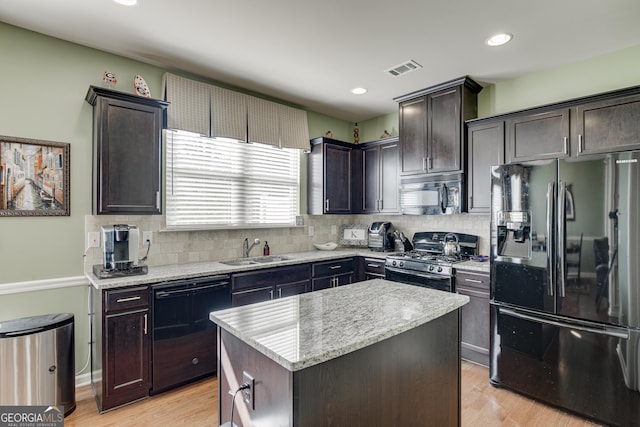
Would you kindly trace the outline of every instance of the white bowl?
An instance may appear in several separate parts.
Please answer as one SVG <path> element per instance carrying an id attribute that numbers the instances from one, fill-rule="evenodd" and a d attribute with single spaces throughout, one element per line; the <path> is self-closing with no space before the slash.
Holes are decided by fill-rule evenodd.
<path id="1" fill-rule="evenodd" d="M 333 242 L 329 242 L 325 243 L 321 243 L 323 244 L 318 243 L 314 243 L 314 245 L 317 249 L 322 250 L 333 250 L 338 246 L 337 243 Z"/>

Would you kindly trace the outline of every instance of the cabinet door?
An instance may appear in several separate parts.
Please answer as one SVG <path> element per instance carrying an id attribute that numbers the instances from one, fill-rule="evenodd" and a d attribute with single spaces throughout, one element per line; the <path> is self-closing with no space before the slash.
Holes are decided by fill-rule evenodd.
<path id="1" fill-rule="evenodd" d="M 378 212 L 380 209 L 380 154 L 381 154 L 379 145 L 366 147 L 363 151 L 363 179 L 364 183 L 363 206 L 363 212 L 366 213 Z"/>
<path id="2" fill-rule="evenodd" d="M 397 141 L 392 143 L 384 144 L 380 146 L 380 201 L 379 211 L 385 213 L 400 213 L 399 198 L 399 145 Z"/>
<path id="3" fill-rule="evenodd" d="M 491 165 L 499 165 L 504 163 L 504 121 L 491 123 L 483 123 L 476 125 L 470 125 L 468 129 L 468 165 L 469 169 L 468 176 L 468 211 L 471 213 L 490 213 L 490 196 L 491 190 L 490 183 L 491 179 L 490 172 Z"/>
<path id="4" fill-rule="evenodd" d="M 428 95 L 428 119 L 427 123 L 428 133 L 427 137 L 428 143 L 427 168 L 428 173 L 436 172 L 461 171 L 461 129 L 462 125 L 460 108 L 461 102 L 460 87 L 455 87 Z"/>
<path id="5" fill-rule="evenodd" d="M 640 149 L 640 95 L 632 95 L 616 99 L 585 104 L 576 108 L 576 114 L 578 141 L 574 154 L 579 155 L 633 149 Z"/>
<path id="6" fill-rule="evenodd" d="M 312 291 L 316 291 L 326 289 L 334 286 L 334 282 L 333 277 L 323 277 L 321 278 L 314 278 L 312 281 Z"/>
<path id="7" fill-rule="evenodd" d="M 258 288 L 239 292 L 232 292 L 232 306 L 236 307 L 254 303 L 266 301 L 270 300 L 274 298 L 274 286 L 269 286 L 267 287 Z"/>
<path id="8" fill-rule="evenodd" d="M 401 175 L 408 175 L 426 172 L 427 117 L 427 97 L 420 97 L 418 98 L 401 103 L 399 107 L 399 121 L 401 140 Z"/>
<path id="9" fill-rule="evenodd" d="M 280 298 L 305 293 L 310 291 L 311 284 L 309 279 L 303 281 L 292 283 L 285 284 L 276 286 L 276 294 L 277 298 Z"/>
<path id="10" fill-rule="evenodd" d="M 324 144 L 325 153 L 324 172 L 325 213 L 351 213 L 351 148 L 328 144 Z"/>
<path id="11" fill-rule="evenodd" d="M 462 295 L 467 295 L 470 299 L 469 303 L 461 308 L 461 357 L 487 366 L 489 365 L 490 329 L 489 281 L 489 275 L 472 272 L 456 272 L 456 292 Z"/>
<path id="12" fill-rule="evenodd" d="M 102 408 L 104 410 L 147 396 L 150 388 L 149 363 L 149 330 L 150 326 L 147 309 L 130 312 L 124 312 L 105 316 L 104 331 L 105 343 L 103 359 L 107 362 L 103 365 L 103 379 L 105 386 Z"/>
<path id="13" fill-rule="evenodd" d="M 565 109 L 514 118 L 507 121 L 507 163 L 514 163 L 529 160 L 563 158 L 569 155 L 569 125 L 570 109 Z"/>
<path id="14" fill-rule="evenodd" d="M 161 108 L 105 97 L 99 97 L 94 111 L 95 153 L 97 157 L 95 167 L 96 181 L 95 214 L 161 214 L 160 191 L 161 174 L 160 170 L 161 130 L 163 126 L 163 112 Z"/>

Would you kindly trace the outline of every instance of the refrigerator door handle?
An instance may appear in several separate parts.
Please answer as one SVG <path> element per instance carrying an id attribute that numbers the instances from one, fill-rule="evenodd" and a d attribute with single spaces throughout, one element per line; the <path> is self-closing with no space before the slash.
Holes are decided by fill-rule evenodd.
<path id="1" fill-rule="evenodd" d="M 559 183 L 559 194 L 557 219 L 558 223 L 557 255 L 556 259 L 559 266 L 559 275 L 558 279 L 559 287 L 559 297 L 565 298 L 566 272 L 565 252 L 566 246 L 565 238 L 566 239 L 565 227 L 566 221 L 566 211 L 565 207 L 566 201 L 566 186 L 565 182 L 561 181 Z"/>
<path id="2" fill-rule="evenodd" d="M 551 182 L 548 185 L 546 200 L 546 238 L 547 242 L 546 246 L 547 252 L 547 268 L 548 274 L 547 291 L 549 296 L 554 296 L 554 284 L 555 282 L 554 277 L 555 275 L 553 265 L 553 248 L 551 244 L 552 240 L 552 234 L 553 230 L 552 226 L 553 222 L 553 210 L 554 190 L 555 184 Z"/>
<path id="3" fill-rule="evenodd" d="M 586 325 L 581 325 L 548 319 L 532 315 L 525 314 L 508 308 L 500 307 L 498 313 L 526 320 L 549 325 L 577 330 L 624 339 L 629 339 L 629 331 L 623 328 L 609 327 L 604 326 L 600 328 L 598 327 L 593 327 Z"/>

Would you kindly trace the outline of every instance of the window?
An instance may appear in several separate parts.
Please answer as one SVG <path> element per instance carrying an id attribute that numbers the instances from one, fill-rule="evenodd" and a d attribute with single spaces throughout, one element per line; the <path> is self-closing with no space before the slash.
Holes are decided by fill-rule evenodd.
<path id="1" fill-rule="evenodd" d="M 293 226 L 298 212 L 300 150 L 281 148 L 255 143 L 251 144 L 210 139 L 177 131 L 165 131 L 167 156 L 166 175 L 166 225 L 168 229 L 241 228 L 284 226 Z"/>

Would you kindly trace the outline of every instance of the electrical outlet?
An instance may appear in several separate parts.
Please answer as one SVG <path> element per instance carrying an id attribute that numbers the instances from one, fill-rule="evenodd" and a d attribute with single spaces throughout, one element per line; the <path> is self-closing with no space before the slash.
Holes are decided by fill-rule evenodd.
<path id="1" fill-rule="evenodd" d="M 296 226 L 304 226 L 304 217 L 302 216 L 296 216 Z"/>
<path id="2" fill-rule="evenodd" d="M 253 377 L 249 374 L 243 370 L 243 384 L 245 383 L 249 385 L 249 388 L 242 390 L 243 398 L 250 408 L 250 409 L 255 410 L 255 381 Z"/>
<path id="3" fill-rule="evenodd" d="M 151 231 L 143 231 L 143 245 L 147 245 L 147 243 L 148 241 L 150 245 L 151 244 L 153 243 L 153 232 Z"/>
<path id="4" fill-rule="evenodd" d="M 332 225 L 331 228 L 331 232 L 332 236 L 333 234 L 337 234 L 337 229 L 336 225 Z"/>
<path id="5" fill-rule="evenodd" d="M 100 233 L 98 232 L 88 232 L 88 247 L 99 247 L 100 245 Z"/>
<path id="6" fill-rule="evenodd" d="M 308 227 L 308 236 L 313 236 L 315 231 L 314 226 L 310 225 Z"/>

